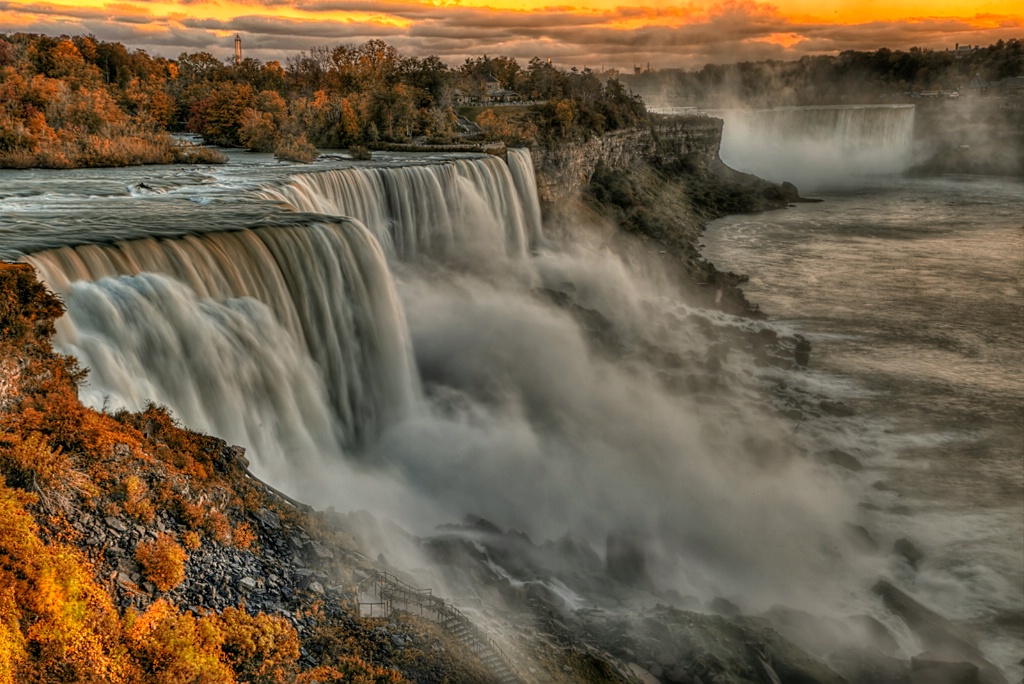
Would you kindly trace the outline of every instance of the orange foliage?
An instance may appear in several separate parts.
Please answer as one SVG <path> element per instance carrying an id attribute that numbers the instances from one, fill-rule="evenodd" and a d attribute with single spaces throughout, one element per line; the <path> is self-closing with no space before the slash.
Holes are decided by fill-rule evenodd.
<path id="1" fill-rule="evenodd" d="M 135 557 L 141 566 L 147 578 L 162 592 L 168 591 L 182 582 L 185 577 L 184 564 L 187 557 L 186 553 L 174 540 L 171 536 L 165 533 L 161 533 L 156 540 L 142 543 L 137 546 Z"/>
<path id="2" fill-rule="evenodd" d="M 131 475 L 124 482 L 125 498 L 123 506 L 125 512 L 144 523 L 151 523 L 155 516 L 155 511 L 149 496 L 149 489 L 142 479 L 136 475 Z"/>
<path id="3" fill-rule="evenodd" d="M 298 632 L 282 618 L 233 609 L 199 618 L 159 599 L 142 614 L 119 616 L 111 594 L 100 585 L 96 569 L 82 551 L 62 541 L 69 538 L 68 519 L 92 504 L 104 515 L 120 515 L 121 509 L 142 521 L 152 520 L 157 507 L 174 512 L 191 527 L 182 540 L 190 548 L 198 548 L 200 529 L 218 541 L 248 547 L 257 537 L 248 522 L 233 526 L 225 510 L 271 505 L 250 485 L 214 468 L 224 442 L 179 428 L 164 408 L 150 406 L 142 413 L 111 416 L 83 407 L 77 400 L 77 383 L 83 377 L 72 360 L 54 353 L 49 342 L 55 317 L 63 312 L 59 301 L 36 281 L 30 266 L 0 263 L 0 684 L 79 682 L 162 684 L 189 682 L 213 684 L 337 681 L 388 684 L 404 681 L 395 673 L 348 654 L 310 677 L 300 676 Z M 167 533 L 137 546 L 135 556 L 146 578 L 164 592 L 184 580 L 186 551 Z"/>
<path id="4" fill-rule="evenodd" d="M 399 673 L 393 670 L 373 665 L 355 656 L 341 656 L 335 666 L 321 666 L 302 673 L 296 677 L 295 684 L 402 684 L 409 681 Z"/>
<path id="5" fill-rule="evenodd" d="M 182 542 L 187 549 L 194 550 L 200 548 L 201 544 L 199 535 L 195 531 L 189 530 L 184 533 L 182 537 Z"/>
<path id="6" fill-rule="evenodd" d="M 39 432 L 30 432 L 28 436 L 22 439 L 18 434 L 12 435 L 13 446 L 0 450 L 0 469 L 12 483 L 23 488 L 56 487 L 66 483 L 71 469 L 70 461 L 60 448 L 52 450 Z"/>
<path id="7" fill-rule="evenodd" d="M 96 584 L 89 562 L 76 550 L 60 544 L 43 544 L 39 538 L 36 524 L 24 507 L 34 499 L 10 488 L 0 479 L 0 550 L 0 630 L 0 662 L 6 660 L 13 665 L 14 681 L 125 681 L 124 671 L 118 657 L 119 621 L 109 595 Z"/>
<path id="8" fill-rule="evenodd" d="M 126 621 L 126 642 L 140 669 L 137 681 L 141 684 L 179 684 L 183 682 L 201 682 L 205 684 L 233 684 L 235 680 L 232 670 L 221 659 L 220 646 L 223 638 L 219 630 L 207 619 L 198 619 L 188 613 L 183 613 L 163 599 L 158 599 L 140 616 L 129 615 Z"/>
<path id="9" fill-rule="evenodd" d="M 175 72 L 165 60 L 143 56 L 112 68 L 123 73 L 122 79 L 110 80 L 112 66 L 109 49 L 104 60 L 108 81 L 97 65 L 99 45 L 92 38 L 58 39 L 20 34 L 16 42 L 24 48 L 23 52 L 9 51 L 11 65 L 0 68 L 0 167 L 76 168 L 86 166 L 121 166 L 146 163 L 207 162 L 226 161 L 223 156 L 181 144 L 170 137 L 164 129 L 175 119 L 175 103 L 167 89 L 167 81 Z"/>
<path id="10" fill-rule="evenodd" d="M 250 549 L 257 538 L 256 534 L 249 523 L 242 523 L 234 528 L 232 535 L 232 541 L 235 547 L 245 549 Z"/>
<path id="11" fill-rule="evenodd" d="M 208 618 L 217 624 L 222 636 L 221 650 L 236 672 L 247 681 L 272 681 L 273 675 L 280 674 L 295 664 L 299 657 L 299 641 L 295 629 L 283 618 L 261 614 L 253 616 L 243 610 L 229 607 L 224 610 L 220 616 Z"/>
<path id="12" fill-rule="evenodd" d="M 230 522 L 225 514 L 220 510 L 212 507 L 207 513 L 203 522 L 203 527 L 212 538 L 219 543 L 224 544 L 230 544 L 232 540 L 232 530 Z"/>

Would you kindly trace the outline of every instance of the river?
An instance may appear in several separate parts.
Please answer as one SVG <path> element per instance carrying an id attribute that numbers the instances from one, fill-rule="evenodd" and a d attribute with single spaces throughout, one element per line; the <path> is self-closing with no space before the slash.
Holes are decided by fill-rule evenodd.
<path id="1" fill-rule="evenodd" d="M 899 562 L 889 568 L 915 595 L 950 617 L 978 627 L 988 649 L 1017 682 L 1024 649 L 1024 249 L 1024 188 L 1020 179 L 959 176 L 922 179 L 883 177 L 854 189 L 815 192 L 824 201 L 760 215 L 730 217 L 714 222 L 706 234 L 703 254 L 719 267 L 750 275 L 744 290 L 773 323 L 803 334 L 814 344 L 810 369 L 819 390 L 855 408 L 855 417 L 819 421 L 805 426 L 863 462 L 864 497 L 860 504 L 869 528 L 883 546 L 907 536 L 925 555 L 917 573 Z"/>

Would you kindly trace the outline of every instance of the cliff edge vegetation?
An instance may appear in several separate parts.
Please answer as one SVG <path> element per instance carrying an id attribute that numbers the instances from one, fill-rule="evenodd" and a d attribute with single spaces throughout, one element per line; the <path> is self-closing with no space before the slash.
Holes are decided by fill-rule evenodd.
<path id="1" fill-rule="evenodd" d="M 29 265 L 3 263 L 0 267 L 0 649 L 0 684 L 91 682 L 157 684 L 259 682 L 396 684 L 407 681 L 487 681 L 481 665 L 432 625 L 414 620 L 360 618 L 355 590 L 373 571 L 350 538 L 325 516 L 287 502 L 247 474 L 241 449 L 178 427 L 163 408 L 152 406 L 141 412 L 108 414 L 82 406 L 76 392 L 85 375 L 72 358 L 55 353 L 49 342 L 63 305 L 39 283 Z"/>

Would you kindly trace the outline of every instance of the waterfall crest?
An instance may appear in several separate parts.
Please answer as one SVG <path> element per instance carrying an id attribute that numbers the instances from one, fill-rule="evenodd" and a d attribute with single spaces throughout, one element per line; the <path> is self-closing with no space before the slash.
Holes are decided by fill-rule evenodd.
<path id="1" fill-rule="evenodd" d="M 345 168 L 297 174 L 286 185 L 263 188 L 261 196 L 297 211 L 355 218 L 365 224 L 389 254 L 401 260 L 410 260 L 417 256 L 448 257 L 459 253 L 467 242 L 478 245 L 482 239 L 488 242 L 487 249 L 512 258 L 525 257 L 531 243 L 541 238 L 540 212 L 528 150 L 509 150 L 509 165 L 492 156 L 458 159 L 437 163 L 397 167 Z"/>
<path id="2" fill-rule="evenodd" d="M 857 105 L 848 106 L 790 107 L 760 110 L 729 110 L 715 113 L 725 120 L 721 150 L 721 159 L 734 168 L 753 173 L 777 182 L 791 180 L 802 188 L 816 188 L 847 184 L 859 177 L 900 173 L 908 169 L 912 161 L 914 110 L 913 105 Z"/>
<path id="3" fill-rule="evenodd" d="M 68 299 L 70 314 L 59 322 L 60 339 L 71 348 L 81 348 L 83 339 L 94 333 L 87 322 L 97 318 L 96 304 L 81 308 L 76 305 L 75 283 L 148 273 L 166 275 L 186 285 L 195 298 L 194 309 L 246 298 L 260 301 L 287 337 L 273 337 L 278 348 L 286 338 L 290 346 L 303 350 L 320 368 L 330 403 L 338 420 L 341 443 L 356 446 L 407 414 L 420 394 L 404 312 L 388 270 L 383 250 L 364 225 L 352 219 L 298 226 L 263 228 L 162 240 L 144 239 L 105 245 L 68 246 L 27 256 L 50 287 Z M 160 374 L 162 364 L 151 364 L 143 357 L 154 345 L 139 345 L 130 338 L 141 331 L 128 324 L 107 331 L 112 345 L 127 358 L 121 370 L 96 379 L 99 384 L 132 399 L 132 409 L 144 398 L 123 385 L 134 382 L 132 368 Z M 174 391 L 160 392 L 159 386 L 173 387 L 177 379 L 168 376 L 152 386 L 149 399 L 170 404 L 188 424 L 207 424 L 197 404 L 197 423 L 188 408 L 174 404 Z M 121 311 L 127 290 L 108 284 L 88 295 L 94 299 L 109 298 L 108 312 L 116 321 L 129 315 Z M 158 290 L 167 301 L 182 302 L 182 294 L 167 295 L 167 288 L 148 283 L 143 303 L 152 302 Z M 212 369 L 197 365 L 188 373 L 200 387 L 210 385 Z M 219 373 L 234 373 L 235 364 L 252 365 L 252 357 L 221 359 Z M 182 361 L 190 365 L 210 362 L 187 353 Z M 97 374 L 95 349 L 84 362 Z M 282 354 L 295 354 L 291 348 L 278 350 Z M 155 317 L 161 308 L 149 306 Z"/>

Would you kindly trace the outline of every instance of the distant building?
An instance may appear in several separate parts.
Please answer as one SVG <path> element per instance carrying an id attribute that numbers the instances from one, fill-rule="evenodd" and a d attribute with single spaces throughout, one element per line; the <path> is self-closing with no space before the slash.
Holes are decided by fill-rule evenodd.
<path id="1" fill-rule="evenodd" d="M 493 74 L 489 74 L 484 80 L 484 85 L 488 96 L 491 97 L 498 91 L 502 89 L 502 85 L 499 79 L 493 76 Z"/>
<path id="2" fill-rule="evenodd" d="M 956 43 L 954 49 L 951 51 L 948 47 L 945 52 L 952 52 L 955 57 L 962 57 L 980 48 L 976 45 L 973 46 L 969 44 L 963 45 Z"/>
<path id="3" fill-rule="evenodd" d="M 236 34 L 234 42 L 234 60 L 236 66 L 240 65 L 242 61 L 242 44 L 241 39 L 239 34 Z"/>

